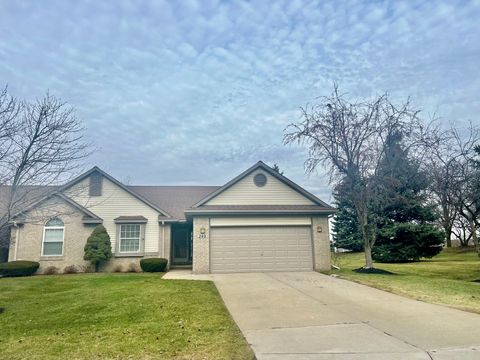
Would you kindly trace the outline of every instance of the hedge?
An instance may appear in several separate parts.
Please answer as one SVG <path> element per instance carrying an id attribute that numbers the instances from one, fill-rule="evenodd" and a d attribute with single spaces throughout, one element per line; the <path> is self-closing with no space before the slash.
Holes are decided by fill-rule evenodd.
<path id="1" fill-rule="evenodd" d="M 33 275 L 38 269 L 40 265 L 38 262 L 28 261 L 11 261 L 13 262 L 0 263 L 0 275 L 5 277 L 9 277 L 28 276 Z"/>
<path id="2" fill-rule="evenodd" d="M 165 271 L 167 266 L 168 260 L 163 258 L 146 258 L 148 259 L 143 259 L 140 261 L 140 265 L 143 271 L 146 272 L 163 272 Z"/>

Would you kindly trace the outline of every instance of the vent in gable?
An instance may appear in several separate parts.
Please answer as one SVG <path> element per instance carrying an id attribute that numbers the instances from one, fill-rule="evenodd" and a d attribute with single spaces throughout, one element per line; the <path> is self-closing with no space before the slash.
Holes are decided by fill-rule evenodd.
<path id="1" fill-rule="evenodd" d="M 101 196 L 102 194 L 102 183 L 103 177 L 100 173 L 96 172 L 95 172 L 90 175 L 89 194 L 91 196 Z"/>
<path id="2" fill-rule="evenodd" d="M 267 177 L 262 173 L 259 173 L 255 175 L 253 181 L 254 179 L 254 184 L 258 187 L 262 187 L 266 185 L 267 181 Z"/>

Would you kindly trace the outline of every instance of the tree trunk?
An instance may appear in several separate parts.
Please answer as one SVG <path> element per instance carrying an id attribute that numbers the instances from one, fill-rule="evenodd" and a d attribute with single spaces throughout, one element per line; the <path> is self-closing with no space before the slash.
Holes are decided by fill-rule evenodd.
<path id="1" fill-rule="evenodd" d="M 476 250 L 479 257 L 480 257 L 480 245 L 477 238 L 477 228 L 475 223 L 476 222 L 472 220 L 470 221 L 471 229 L 471 234 L 474 244 Z"/>
<path id="2" fill-rule="evenodd" d="M 448 248 L 452 247 L 451 237 L 452 233 L 452 227 L 450 226 L 444 226 L 445 234 L 445 236 L 446 244 Z"/>
<path id="3" fill-rule="evenodd" d="M 373 268 L 372 249 L 369 242 L 367 240 L 364 245 L 365 251 L 364 250 L 365 256 L 365 267 L 366 269 L 370 269 Z"/>
<path id="4" fill-rule="evenodd" d="M 95 272 L 98 273 L 99 272 L 100 262 L 96 261 L 98 262 L 95 262 Z"/>

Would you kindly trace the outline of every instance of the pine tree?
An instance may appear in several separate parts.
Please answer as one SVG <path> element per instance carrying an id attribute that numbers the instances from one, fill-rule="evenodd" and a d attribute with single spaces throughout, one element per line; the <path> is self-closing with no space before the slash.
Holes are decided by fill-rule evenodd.
<path id="1" fill-rule="evenodd" d="M 101 263 L 109 260 L 112 256 L 110 237 L 107 231 L 103 225 L 99 225 L 95 227 L 92 233 L 88 238 L 86 244 L 84 248 L 84 260 L 90 261 L 95 267 L 95 272 L 98 272 Z"/>
<path id="2" fill-rule="evenodd" d="M 344 181 L 336 187 L 333 195 L 335 200 L 335 205 L 338 210 L 333 221 L 333 238 L 335 247 L 350 250 L 356 252 L 363 251 L 363 238 L 358 225 L 358 221 L 351 195 Z"/>
<path id="3" fill-rule="evenodd" d="M 426 190 L 428 186 L 428 178 L 419 168 L 418 164 L 410 158 L 408 152 L 402 148 L 400 135 L 394 134 L 387 139 L 384 156 L 379 166 L 375 200 L 370 206 L 374 209 L 378 226 L 377 240 L 372 252 L 372 256 L 376 261 L 385 262 L 398 262 L 417 261 L 423 257 L 431 258 L 441 251 L 444 238 L 444 233 L 432 224 L 437 217 L 432 206 L 427 205 Z"/>

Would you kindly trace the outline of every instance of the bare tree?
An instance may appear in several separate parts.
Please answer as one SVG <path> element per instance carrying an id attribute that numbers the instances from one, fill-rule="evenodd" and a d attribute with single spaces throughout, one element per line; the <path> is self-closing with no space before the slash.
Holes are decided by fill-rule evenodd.
<path id="1" fill-rule="evenodd" d="M 480 246 L 477 234 L 480 227 L 480 160 L 477 158 L 480 157 L 480 145 L 473 146 L 473 152 L 465 153 L 459 164 L 459 175 L 460 181 L 457 183 L 455 191 L 455 199 L 458 213 L 467 221 L 470 226 L 470 233 L 478 254 L 480 257 Z"/>
<path id="2" fill-rule="evenodd" d="M 0 199 L 0 230 L 12 226 L 12 217 L 30 203 L 43 196 L 49 187 L 66 181 L 74 175 L 81 165 L 81 161 L 89 154 L 89 148 L 84 139 L 84 129 L 80 121 L 76 118 L 74 108 L 47 93 L 43 98 L 32 103 L 25 102 L 8 95 L 6 87 L 0 94 L 0 189 L 2 193 Z M 3 239 L 3 247 L 8 240 Z"/>
<path id="3" fill-rule="evenodd" d="M 462 197 L 459 191 L 465 187 L 465 173 L 476 144 L 480 141 L 480 130 L 471 124 L 462 132 L 458 127 L 453 126 L 439 135 L 438 145 L 430 149 L 429 155 L 424 164 L 426 172 L 431 176 L 431 198 L 439 210 L 441 225 L 445 232 L 447 248 L 451 246 L 451 237 L 457 233 L 453 234 L 454 227 L 462 211 Z"/>
<path id="4" fill-rule="evenodd" d="M 291 124 L 285 130 L 284 140 L 286 144 L 297 143 L 305 145 L 309 148 L 309 156 L 305 163 L 306 171 L 313 172 L 320 164 L 330 169 L 330 182 L 338 184 L 341 180 L 349 187 L 363 239 L 365 254 L 365 268 L 373 268 L 372 249 L 376 240 L 376 219 L 369 207 L 376 195 L 376 182 L 377 170 L 383 155 L 386 140 L 393 134 L 401 134 L 404 148 L 408 149 L 422 145 L 431 140 L 426 137 L 429 132 L 429 127 L 424 125 L 418 117 L 419 111 L 412 108 L 409 100 L 399 106 L 393 105 L 386 93 L 371 100 L 349 102 L 335 84 L 332 95 L 319 98 L 318 104 L 302 107 L 302 121 Z M 415 151 L 418 156 L 424 155 L 423 151 Z"/>
<path id="5" fill-rule="evenodd" d="M 457 216 L 454 221 L 452 230 L 452 234 L 458 241 L 461 247 L 467 247 L 472 240 L 471 225 L 464 216 Z"/>

